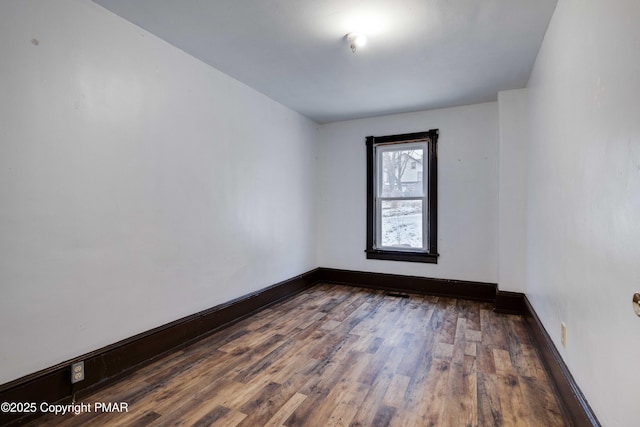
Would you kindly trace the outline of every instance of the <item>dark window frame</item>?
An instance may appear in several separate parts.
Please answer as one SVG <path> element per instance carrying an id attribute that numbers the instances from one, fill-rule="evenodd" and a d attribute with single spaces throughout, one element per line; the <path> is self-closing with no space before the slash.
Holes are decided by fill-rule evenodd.
<path id="1" fill-rule="evenodd" d="M 438 199 L 437 194 L 437 144 L 439 133 L 439 129 L 432 129 L 426 132 L 382 136 L 378 137 L 370 136 L 366 137 L 367 160 L 367 226 L 366 259 L 372 259 L 432 263 L 436 263 L 439 255 L 437 251 L 437 214 L 438 208 L 437 203 Z M 375 246 L 376 224 L 376 200 L 374 180 L 376 179 L 375 173 L 375 146 L 383 144 L 397 144 L 419 142 L 428 142 L 427 161 L 428 168 L 427 175 L 422 177 L 428 180 L 427 186 L 428 190 L 427 200 L 428 206 L 428 251 L 391 250 L 387 248 L 378 250 Z"/>

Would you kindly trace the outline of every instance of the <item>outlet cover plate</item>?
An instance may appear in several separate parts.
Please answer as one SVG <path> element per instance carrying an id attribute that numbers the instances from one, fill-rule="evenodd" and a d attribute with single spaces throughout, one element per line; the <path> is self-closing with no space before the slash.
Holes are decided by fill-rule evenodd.
<path id="1" fill-rule="evenodd" d="M 71 383 L 74 384 L 78 382 L 83 381 L 85 378 L 84 361 L 80 361 L 82 362 L 78 362 L 71 365 Z"/>

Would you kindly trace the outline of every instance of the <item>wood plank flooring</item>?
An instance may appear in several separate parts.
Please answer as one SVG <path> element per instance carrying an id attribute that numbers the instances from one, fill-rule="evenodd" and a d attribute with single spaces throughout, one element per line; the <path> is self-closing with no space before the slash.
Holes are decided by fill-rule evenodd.
<path id="1" fill-rule="evenodd" d="M 490 304 L 413 294 L 406 298 L 387 295 L 382 291 L 327 285 L 318 285 L 280 304 L 264 310 L 185 349 L 174 353 L 138 371 L 112 386 L 84 399 L 82 403 L 111 402 L 128 402 L 128 413 L 87 413 L 58 416 L 48 415 L 35 421 L 33 425 L 91 426 L 166 426 L 170 425 L 221 426 L 561 426 L 567 425 L 523 319 L 519 316 L 495 314 Z"/>

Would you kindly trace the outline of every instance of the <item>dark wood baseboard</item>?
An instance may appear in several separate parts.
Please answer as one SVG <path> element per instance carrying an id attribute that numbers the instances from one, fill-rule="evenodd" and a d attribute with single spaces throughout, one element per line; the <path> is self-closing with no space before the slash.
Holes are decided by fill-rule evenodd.
<path id="1" fill-rule="evenodd" d="M 499 291 L 496 284 L 355 271 L 326 268 L 318 268 L 306 273 L 253 293 L 140 334 L 103 348 L 0 386 L 0 402 L 45 402 L 49 403 L 70 402 L 73 396 L 82 397 L 110 384 L 166 354 L 193 343 L 224 327 L 321 282 L 401 292 L 408 292 L 493 302 L 498 313 L 523 314 L 531 330 L 547 369 L 556 387 L 567 416 L 575 426 L 600 426 L 595 416 L 524 293 Z M 28 422 L 42 414 L 13 414 L 0 412 L 0 425 L 18 425 Z M 85 362 L 85 381 L 72 386 L 70 382 L 70 364 L 81 360 Z"/>
<path id="2" fill-rule="evenodd" d="M 524 316 L 535 340 L 540 355 L 551 378 L 552 382 L 556 388 L 557 394 L 563 405 L 567 416 L 574 426 L 578 427 L 587 426 L 599 427 L 600 424 L 574 379 L 532 306 L 527 297 L 523 295 L 524 312 Z"/>
<path id="3" fill-rule="evenodd" d="M 0 386 L 0 402 L 34 402 L 39 406 L 41 402 L 53 403 L 70 402 L 74 394 L 81 397 L 87 395 L 120 379 L 134 370 L 146 365 L 169 352 L 177 350 L 209 335 L 215 331 L 249 316 L 256 312 L 310 287 L 319 281 L 319 268 L 306 273 L 228 302 L 148 331 L 100 349 Z M 18 425 L 28 422 L 41 415 L 39 412 L 32 414 L 10 413 L 0 412 L 0 425 Z M 70 382 L 70 364 L 82 360 L 85 364 L 85 380 L 72 386 Z"/>
<path id="4" fill-rule="evenodd" d="M 502 291 L 498 290 L 496 294 L 494 309 L 495 312 L 506 314 L 524 314 L 525 310 L 525 306 L 524 302 L 525 294 L 516 292 Z"/>
<path id="5" fill-rule="evenodd" d="M 496 298 L 497 284 L 477 282 L 441 279 L 380 273 L 376 273 L 356 271 L 325 268 L 320 268 L 320 277 L 323 282 L 394 291 L 418 293 L 457 298 L 494 302 Z"/>

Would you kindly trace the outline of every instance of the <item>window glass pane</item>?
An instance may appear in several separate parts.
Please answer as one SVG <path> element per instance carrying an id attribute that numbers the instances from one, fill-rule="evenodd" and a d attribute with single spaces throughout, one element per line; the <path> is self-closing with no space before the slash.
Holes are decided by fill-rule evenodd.
<path id="1" fill-rule="evenodd" d="M 424 192 L 424 187 L 422 179 L 423 175 L 423 159 L 425 150 L 419 146 L 414 149 L 400 150 L 383 149 L 380 151 L 381 157 L 379 164 L 380 169 L 379 173 L 382 173 L 382 179 L 378 181 L 381 186 L 379 194 L 382 197 L 422 197 Z"/>
<path id="2" fill-rule="evenodd" d="M 423 249 L 422 218 L 422 200 L 392 200 L 390 201 L 381 201 L 381 234 L 380 238 L 382 247 L 414 248 Z"/>

